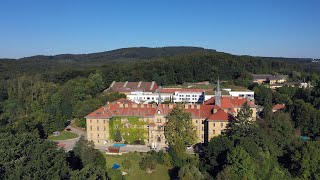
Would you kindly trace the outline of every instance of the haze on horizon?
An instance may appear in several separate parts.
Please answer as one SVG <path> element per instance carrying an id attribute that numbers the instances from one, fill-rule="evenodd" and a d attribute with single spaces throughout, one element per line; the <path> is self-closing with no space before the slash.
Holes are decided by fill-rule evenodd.
<path id="1" fill-rule="evenodd" d="M 48 1 L 35 0 L 31 1 L 7 0 L 2 0 L 0 4 L 0 58 L 18 58 L 36 55 L 51 55 L 69 53 L 78 54 L 98 52 L 128 47 L 196 46 L 239 55 L 297 57 L 320 58 L 320 1 L 316 0 L 303 1 L 299 0 L 268 0 L 263 1 L 247 0 L 212 1 L 208 0 L 199 1 L 193 0 L 186 1 L 178 0 L 173 2 L 168 0 L 153 2 L 145 0 L 137 1 L 105 1 L 101 0 L 93 1 L 80 0 L 76 1 L 66 1 L 62 0 Z"/>

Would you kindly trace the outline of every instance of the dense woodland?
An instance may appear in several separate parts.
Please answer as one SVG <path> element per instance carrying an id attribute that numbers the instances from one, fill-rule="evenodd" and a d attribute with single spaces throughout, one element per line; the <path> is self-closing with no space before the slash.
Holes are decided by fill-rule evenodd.
<path id="1" fill-rule="evenodd" d="M 87 151 L 92 151 L 92 144 L 82 139 L 73 151 L 66 153 L 57 149 L 54 143 L 46 140 L 47 136 L 53 132 L 63 130 L 69 120 L 74 118 L 79 126 L 85 126 L 83 117 L 90 112 L 109 101 L 113 101 L 124 96 L 116 93 L 106 94 L 102 92 L 113 81 L 149 81 L 154 80 L 160 85 L 173 85 L 188 82 L 208 81 L 215 83 L 218 76 L 229 83 L 246 87 L 255 91 L 257 104 L 264 107 L 256 124 L 246 122 L 246 116 L 237 117 L 240 123 L 233 125 L 225 134 L 211 140 L 198 157 L 190 157 L 179 147 L 171 146 L 170 156 L 154 153 L 149 156 L 157 156 L 159 162 L 170 164 L 173 170 L 172 177 L 178 176 L 182 179 L 239 179 L 243 178 L 252 179 L 274 179 L 285 178 L 320 179 L 320 146 L 318 141 L 320 136 L 320 63 L 312 63 L 308 60 L 296 59 L 251 57 L 233 55 L 200 48 L 186 47 L 172 47 L 170 48 L 130 48 L 101 53 L 79 55 L 37 56 L 16 60 L 4 59 L 0 60 L 0 118 L 1 146 L 0 175 L 0 179 L 42 179 L 46 177 L 50 179 L 80 179 L 91 177 L 95 179 L 103 179 L 107 178 L 104 159 L 98 151 L 91 157 L 85 155 Z M 274 91 L 262 86 L 251 83 L 251 73 L 288 74 L 291 81 L 310 81 L 314 87 L 306 89 L 284 87 Z M 287 104 L 285 110 L 274 113 L 270 109 L 277 103 Z M 308 141 L 301 141 L 300 135 L 310 137 Z M 141 164 L 151 165 L 148 159 Z M 74 164 L 82 164 L 76 168 Z"/>

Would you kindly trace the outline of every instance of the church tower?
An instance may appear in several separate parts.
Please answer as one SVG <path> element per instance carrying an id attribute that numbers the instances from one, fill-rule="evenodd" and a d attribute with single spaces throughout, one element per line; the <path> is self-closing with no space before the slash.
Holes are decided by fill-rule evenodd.
<path id="1" fill-rule="evenodd" d="M 218 76 L 217 86 L 215 92 L 215 105 L 217 105 L 221 107 L 221 94 L 220 85 L 219 78 Z"/>

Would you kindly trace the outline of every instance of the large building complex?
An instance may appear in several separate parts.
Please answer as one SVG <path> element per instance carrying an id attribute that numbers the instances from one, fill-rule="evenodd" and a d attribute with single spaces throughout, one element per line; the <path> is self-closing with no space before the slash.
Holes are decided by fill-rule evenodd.
<path id="1" fill-rule="evenodd" d="M 166 139 L 164 135 L 165 126 L 169 115 L 172 109 L 179 105 L 175 104 L 163 104 L 159 101 L 153 104 L 139 104 L 126 99 L 120 99 L 120 100 L 107 104 L 86 116 L 87 128 L 87 137 L 89 141 L 92 141 L 96 144 L 104 144 L 107 142 L 112 142 L 114 139 L 115 130 L 121 131 L 122 137 L 129 139 L 133 136 L 135 136 L 136 140 L 141 140 L 150 145 L 156 144 L 160 146 L 166 146 Z M 230 122 L 233 121 L 243 104 L 247 103 L 252 110 L 252 120 L 256 120 L 256 106 L 252 100 L 240 97 L 222 96 L 221 93 L 219 83 L 214 97 L 201 104 L 194 104 L 186 103 L 181 105 L 184 111 L 191 114 L 193 123 L 197 133 L 198 143 L 204 143 L 209 141 L 213 137 L 218 135 L 227 128 Z M 158 99 L 162 99 L 159 93 Z"/>

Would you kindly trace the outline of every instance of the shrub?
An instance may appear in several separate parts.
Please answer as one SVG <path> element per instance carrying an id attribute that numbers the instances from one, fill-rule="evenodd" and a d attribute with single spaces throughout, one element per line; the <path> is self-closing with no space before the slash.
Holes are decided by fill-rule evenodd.
<path id="1" fill-rule="evenodd" d="M 149 173 L 153 173 L 152 172 L 156 167 L 156 163 L 152 156 L 149 155 L 145 157 L 140 161 L 139 165 L 140 169 L 145 170 Z"/>
<path id="2" fill-rule="evenodd" d="M 127 159 L 125 159 L 122 163 L 123 168 L 126 169 L 130 169 L 132 165 L 131 161 Z"/>

